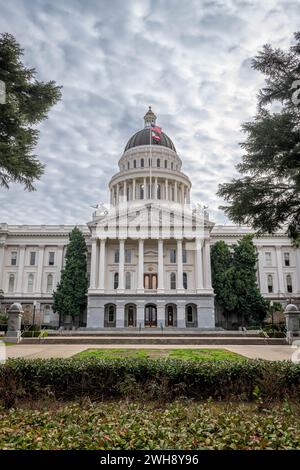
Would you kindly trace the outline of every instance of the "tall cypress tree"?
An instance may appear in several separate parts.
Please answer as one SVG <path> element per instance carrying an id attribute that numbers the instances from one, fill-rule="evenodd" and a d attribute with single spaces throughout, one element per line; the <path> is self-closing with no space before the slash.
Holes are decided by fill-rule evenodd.
<path id="1" fill-rule="evenodd" d="M 61 323 L 67 315 L 71 315 L 73 319 L 77 319 L 85 312 L 87 303 L 87 290 L 88 286 L 87 271 L 87 249 L 84 237 L 81 231 L 76 226 L 69 235 L 69 242 L 66 253 L 66 258 L 65 267 L 61 273 L 61 280 L 53 296 L 54 300 L 53 305 L 53 310 L 59 314 L 60 318 Z"/>
<path id="2" fill-rule="evenodd" d="M 257 271 L 257 256 L 253 240 L 253 235 L 246 235 L 231 248 L 223 241 L 216 242 L 212 247 L 211 252 L 212 278 L 212 283 L 216 297 L 216 303 L 222 309 L 223 313 L 227 320 L 234 315 L 238 317 L 240 324 L 245 325 L 252 321 L 257 322 L 261 322 L 266 316 L 268 309 L 268 303 L 262 296 L 257 285 L 256 273 Z"/>
<path id="3" fill-rule="evenodd" d="M 257 270 L 257 255 L 253 241 L 253 235 L 246 235 L 233 247 L 233 265 L 235 273 L 234 280 L 234 289 L 237 299 L 235 310 L 241 320 L 242 324 L 252 321 L 261 322 L 266 316 L 268 309 L 268 303 L 261 295 L 258 287 L 256 274 Z"/>
<path id="4" fill-rule="evenodd" d="M 232 254 L 229 246 L 223 241 L 219 241 L 212 246 L 211 253 L 212 279 L 212 283 L 216 297 L 216 304 L 221 307 L 223 313 L 227 320 L 234 311 L 237 303 L 237 297 L 234 288 L 234 277 L 235 273 L 233 265 Z"/>

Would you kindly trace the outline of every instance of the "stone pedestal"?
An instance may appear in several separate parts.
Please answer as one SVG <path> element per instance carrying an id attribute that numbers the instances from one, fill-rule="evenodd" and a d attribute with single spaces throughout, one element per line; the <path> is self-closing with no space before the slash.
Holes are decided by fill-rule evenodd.
<path id="1" fill-rule="evenodd" d="M 6 333 L 5 338 L 8 342 L 17 343 L 21 342 L 21 321 L 23 313 L 24 313 L 21 304 L 17 303 L 13 303 L 8 310 L 8 328 Z"/>
<path id="2" fill-rule="evenodd" d="M 300 338 L 300 312 L 297 307 L 297 306 L 293 304 L 288 304 L 290 305 L 287 305 L 284 312 L 286 321 L 287 336 L 287 340 L 289 344 L 292 344 L 294 340 L 299 340 Z"/>

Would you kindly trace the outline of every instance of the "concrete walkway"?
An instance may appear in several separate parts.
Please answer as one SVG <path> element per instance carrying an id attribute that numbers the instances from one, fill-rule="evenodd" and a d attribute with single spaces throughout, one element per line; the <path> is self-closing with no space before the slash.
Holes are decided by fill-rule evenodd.
<path id="1" fill-rule="evenodd" d="M 6 356 L 10 358 L 17 358 L 21 357 L 28 358 L 49 358 L 53 357 L 60 358 L 67 358 L 72 356 L 87 349 L 174 349 L 201 349 L 205 348 L 216 349 L 225 349 L 240 354 L 249 358 L 259 358 L 269 360 L 290 360 L 294 349 L 287 345 L 228 345 L 224 346 L 220 345 L 160 345 L 156 347 L 155 345 L 117 345 L 119 344 L 107 345 L 92 344 L 86 345 L 75 344 L 73 345 L 50 344 L 32 345 L 19 344 L 21 345 L 11 345 L 6 347 Z"/>

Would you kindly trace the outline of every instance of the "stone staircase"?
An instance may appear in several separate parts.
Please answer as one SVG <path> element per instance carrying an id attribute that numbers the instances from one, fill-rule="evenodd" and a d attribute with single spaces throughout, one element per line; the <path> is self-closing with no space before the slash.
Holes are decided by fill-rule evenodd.
<path id="1" fill-rule="evenodd" d="M 285 338 L 274 338 L 262 337 L 258 331 L 235 331 L 215 330 L 207 331 L 196 329 L 173 329 L 147 328 L 139 330 L 138 328 L 129 328 L 115 329 L 95 330 L 65 330 L 61 332 L 55 331 L 49 332 L 49 336 L 42 338 L 23 338 L 22 344 L 58 344 L 119 345 L 128 345 L 132 344 L 139 345 L 156 345 L 156 346 L 168 344 L 175 345 L 236 345 L 283 345 L 287 343 Z"/>

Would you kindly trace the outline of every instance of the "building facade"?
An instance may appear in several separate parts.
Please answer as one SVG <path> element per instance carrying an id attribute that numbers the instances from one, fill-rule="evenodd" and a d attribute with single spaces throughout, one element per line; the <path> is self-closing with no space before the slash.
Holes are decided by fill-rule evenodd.
<path id="1" fill-rule="evenodd" d="M 221 313 L 215 318 L 214 297 L 211 283 L 210 246 L 220 239 L 231 245 L 252 229 L 248 227 L 222 226 L 212 224 L 204 207 L 191 205 L 191 180 L 181 170 L 182 162 L 171 139 L 156 126 L 156 117 L 150 107 L 144 118 L 144 127 L 130 138 L 119 161 L 119 170 L 109 182 L 110 204 L 97 206 L 90 221 L 84 226 L 79 227 L 85 235 L 88 248 L 88 272 L 89 276 L 88 307 L 86 317 L 81 319 L 79 325 L 92 329 L 134 327 L 192 328 L 211 329 L 222 322 Z M 52 310 L 52 293 L 59 281 L 69 234 L 73 227 L 64 225 L 50 226 L 10 225 L 3 222 L 0 226 L 0 286 L 2 310 L 15 301 L 21 302 L 30 317 L 33 311 L 38 312 L 41 324 L 57 326 L 59 318 Z M 293 246 L 283 231 L 270 236 L 263 236 L 254 239 L 258 254 L 258 284 L 261 292 L 266 298 L 285 303 L 292 298 L 294 302 L 300 301 L 300 249 Z"/>

